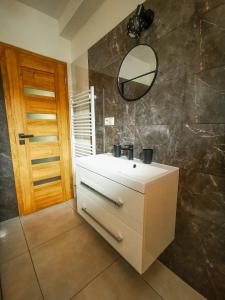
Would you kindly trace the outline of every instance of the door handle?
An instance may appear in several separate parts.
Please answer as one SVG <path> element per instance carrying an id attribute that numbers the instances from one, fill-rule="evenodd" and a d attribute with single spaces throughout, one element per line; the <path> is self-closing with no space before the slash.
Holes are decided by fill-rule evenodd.
<path id="1" fill-rule="evenodd" d="M 31 138 L 35 136 L 31 134 L 32 135 L 27 135 L 23 133 L 20 133 L 19 136 L 19 138 L 23 139 L 26 138 Z"/>

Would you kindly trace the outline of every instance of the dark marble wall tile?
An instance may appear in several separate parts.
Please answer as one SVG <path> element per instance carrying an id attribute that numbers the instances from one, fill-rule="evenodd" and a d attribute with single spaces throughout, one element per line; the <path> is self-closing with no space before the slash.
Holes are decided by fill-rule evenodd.
<path id="1" fill-rule="evenodd" d="M 223 65 L 225 65 L 225 55 L 224 51 L 225 43 L 224 39 L 225 33 L 225 27 L 217 29 L 215 25 L 210 24 L 210 26 L 207 22 L 203 21 L 202 22 L 202 32 L 208 31 L 206 35 L 202 36 L 201 47 L 201 54 L 202 58 L 201 65 L 202 69 L 206 69 Z M 206 27 L 211 27 L 210 29 L 206 29 Z"/>
<path id="2" fill-rule="evenodd" d="M 14 217 L 18 215 L 18 211 L 16 194 L 15 187 L 13 170 L 9 138 L 7 121 L 6 112 L 4 98 L 2 80 L 0 75 L 0 129 L 1 127 L 0 136 L 0 222 L 10 218 Z"/>
<path id="3" fill-rule="evenodd" d="M 187 122 L 191 123 L 208 124 L 225 124 L 225 116 L 224 112 L 225 108 L 225 85 L 223 79 L 225 75 L 225 70 L 224 66 L 214 68 L 205 70 L 187 77 L 185 84 L 185 104 L 187 108 Z"/>
<path id="4" fill-rule="evenodd" d="M 91 70 L 98 71 L 96 72 L 101 71 L 117 61 L 122 59 L 125 54 L 131 48 L 137 43 L 136 41 L 131 39 L 127 39 L 122 43 L 119 41 L 123 40 L 124 34 L 125 29 L 126 31 L 126 24 L 127 23 L 123 22 L 119 24 L 117 28 L 117 33 L 113 30 L 110 32 L 92 47 L 93 51 L 90 51 L 88 56 L 89 62 L 89 69 Z M 98 53 L 98 54 L 97 58 L 94 53 L 94 52 L 95 48 Z M 103 46 L 108 45 L 107 49 Z"/>
<path id="5" fill-rule="evenodd" d="M 188 283 L 202 294 L 206 296 L 209 299 L 213 299 L 224 300 L 224 273 L 225 269 L 224 264 L 224 251 L 225 241 L 223 232 L 225 228 L 224 224 L 220 224 L 216 225 L 212 223 L 203 220 L 183 210 L 177 213 L 177 221 L 176 225 L 179 229 L 176 233 L 176 239 L 168 249 L 161 255 L 160 260 L 166 264 L 172 270 L 185 280 L 188 278 Z"/>
<path id="6" fill-rule="evenodd" d="M 146 7 L 152 8 L 155 13 L 155 19 L 151 28 L 143 33 L 139 42 L 148 44 L 153 47 L 157 54 L 159 62 L 159 72 L 152 88 L 143 98 L 136 102 L 127 102 L 121 98 L 117 88 L 117 76 L 122 59 L 126 52 L 138 42 L 127 37 L 126 26 L 129 16 L 120 24 L 89 50 L 90 83 L 95 86 L 97 97 L 96 118 L 97 134 L 102 137 L 97 139 L 99 152 L 111 152 L 114 143 L 134 143 L 135 157 L 141 157 L 143 147 L 149 147 L 154 149 L 153 161 L 180 167 L 180 171 L 176 231 L 175 240 L 164 252 L 159 259 L 191 285 L 210 300 L 223 299 L 225 294 L 224 280 L 225 276 L 225 136 L 225 112 L 224 55 L 225 51 L 224 36 L 224 0 L 163 1 L 159 0 L 145 2 Z M 103 126 L 103 118 L 115 116 L 115 126 Z"/>
<path id="7" fill-rule="evenodd" d="M 225 10 L 225 1 L 221 1 L 223 2 L 223 5 L 220 5 L 209 11 L 202 16 L 202 19 L 212 25 L 218 26 L 217 28 L 219 31 L 220 27 L 221 29 L 225 27 L 225 20 L 224 16 Z"/>
<path id="8" fill-rule="evenodd" d="M 179 208 L 179 212 L 184 210 L 196 217 L 204 221 L 222 225 L 225 221 L 225 177 L 220 177 L 209 174 L 202 173 L 198 173 L 195 171 L 191 171 L 187 169 L 181 169 L 180 174 L 180 181 L 181 179 L 179 190 L 180 195 Z"/>
<path id="9" fill-rule="evenodd" d="M 225 65 L 225 50 L 224 52 L 225 44 L 225 38 L 224 40 L 225 32 L 225 17 L 224 19 L 225 11 L 225 4 L 210 11 L 204 15 L 201 21 L 201 49 L 200 47 L 201 53 L 201 66 L 203 70 L 224 65 Z"/>
<path id="10" fill-rule="evenodd" d="M 5 177 L 1 176 L 0 179 L 0 222 L 18 216 L 18 208 L 16 198 L 15 189 L 14 178 L 12 177 Z"/>
<path id="11" fill-rule="evenodd" d="M 165 163 L 170 156 L 170 161 L 172 161 L 173 153 L 170 152 L 174 150 L 174 145 L 172 145 L 174 139 L 170 138 L 175 135 L 176 127 L 172 127 L 168 125 L 146 125 L 142 126 L 136 127 L 135 146 L 135 156 L 139 158 L 141 157 L 143 147 L 144 148 L 152 148 L 154 152 L 153 153 L 153 161 L 156 161 L 160 163 Z"/>
<path id="12" fill-rule="evenodd" d="M 225 204 L 224 177 L 218 177 L 207 174 L 191 172 L 188 170 L 181 169 L 180 178 L 178 206 L 176 224 L 176 236 L 175 240 L 169 248 L 161 255 L 160 259 L 164 262 L 181 277 L 187 280 L 197 290 L 210 299 L 223 299 L 224 291 L 225 251 L 224 253 L 225 241 L 225 237 L 224 233 L 225 225 L 225 213 L 224 206 Z M 185 263 L 181 257 L 185 257 Z"/>
<path id="13" fill-rule="evenodd" d="M 201 14 L 203 15 L 211 10 L 220 6 L 224 4 L 225 4 L 225 0 L 195 0 L 196 6 L 197 11 Z"/>
<path id="14" fill-rule="evenodd" d="M 164 1 L 153 0 L 145 2 L 145 7 L 150 8 L 154 11 L 155 15 L 154 22 L 150 29 L 143 34 L 142 39 L 146 39 L 149 35 L 154 37 L 154 39 L 159 39 L 163 36 L 168 34 L 170 32 L 188 22 L 192 16 L 196 14 L 197 8 L 196 1 L 188 0 L 190 1 L 182 0 L 178 1 L 170 0 Z"/>
<path id="15" fill-rule="evenodd" d="M 112 109 L 110 109 L 106 110 L 105 116 L 107 117 L 114 116 L 115 118 L 115 126 L 106 126 L 105 129 L 105 143 L 106 151 L 104 152 L 112 152 L 112 145 L 119 143 L 126 144 L 134 144 L 135 142 L 135 127 L 134 123 L 135 115 L 135 107 L 136 107 L 135 103 L 129 103 L 122 101 L 119 106 L 117 102 L 116 105 L 112 105 Z M 114 106 L 115 110 L 112 110 Z M 107 104 L 106 102 L 106 106 L 107 108 Z"/>
<path id="16" fill-rule="evenodd" d="M 199 49 L 200 37 L 200 33 L 199 29 L 200 19 L 197 17 L 192 17 L 189 22 L 179 27 L 158 39 L 153 38 L 151 34 L 146 36 L 145 42 L 150 45 L 154 48 L 157 54 L 159 62 L 159 72 L 163 75 L 165 79 L 174 79 L 178 78 L 183 75 L 188 71 L 193 72 L 191 73 L 200 71 L 199 57 L 200 57 Z"/>
<path id="17" fill-rule="evenodd" d="M 184 124 L 181 129 L 176 138 L 180 139 L 176 151 L 176 159 L 179 163 L 180 166 L 190 170 L 195 170 L 201 172 L 218 176 L 225 176 L 225 124 Z"/>
<path id="18" fill-rule="evenodd" d="M 148 124 L 160 125 L 169 124 L 175 124 L 186 121 L 187 115 L 186 111 L 183 109 L 185 105 L 185 97 L 184 99 L 185 92 L 185 88 L 184 81 L 186 80 L 185 76 L 181 76 L 181 77 L 177 79 L 173 79 L 167 78 L 167 80 L 163 80 L 160 76 L 162 75 L 158 73 L 158 77 L 149 93 L 148 93 L 140 100 L 136 106 L 136 115 L 135 124 L 138 126 L 142 126 Z"/>
<path id="19" fill-rule="evenodd" d="M 225 74 L 225 70 L 222 66 L 217 68 L 209 69 L 194 75 L 192 78 L 191 82 L 187 83 L 186 89 L 185 93 L 186 99 L 185 101 L 188 107 L 188 120 L 194 123 L 201 123 L 208 124 L 212 123 L 217 124 L 225 124 L 225 86 L 223 80 Z"/>

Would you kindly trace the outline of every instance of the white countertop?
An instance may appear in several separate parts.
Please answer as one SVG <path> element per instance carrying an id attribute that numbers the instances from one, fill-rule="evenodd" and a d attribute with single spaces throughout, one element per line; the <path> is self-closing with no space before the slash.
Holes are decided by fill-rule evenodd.
<path id="1" fill-rule="evenodd" d="M 106 154 L 100 154 L 92 156 L 81 157 L 76 159 L 76 165 L 80 166 L 98 174 L 103 176 L 137 191 L 141 193 L 145 193 L 146 186 L 153 181 L 172 172 L 178 172 L 179 169 L 175 167 L 162 164 L 159 164 L 154 162 L 150 164 L 144 164 L 141 160 L 137 159 L 132 160 L 128 160 L 126 156 L 118 158 L 114 157 L 110 152 Z"/>

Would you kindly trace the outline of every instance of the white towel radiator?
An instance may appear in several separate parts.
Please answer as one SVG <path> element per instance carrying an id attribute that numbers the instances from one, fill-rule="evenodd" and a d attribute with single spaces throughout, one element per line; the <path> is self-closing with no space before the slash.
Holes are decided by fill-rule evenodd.
<path id="1" fill-rule="evenodd" d="M 94 88 L 92 85 L 89 90 L 82 92 L 78 94 L 71 93 L 70 97 L 71 109 L 72 144 L 73 150 L 73 160 L 76 160 L 77 157 L 92 155 L 96 155 L 96 148 L 95 125 L 95 101 Z"/>

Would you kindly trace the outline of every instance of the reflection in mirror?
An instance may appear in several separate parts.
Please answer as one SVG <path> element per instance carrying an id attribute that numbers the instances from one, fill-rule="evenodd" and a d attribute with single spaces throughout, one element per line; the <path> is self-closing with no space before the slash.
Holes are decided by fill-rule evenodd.
<path id="1" fill-rule="evenodd" d="M 140 98 L 146 94 L 151 87 L 155 79 L 157 72 L 157 60 L 156 55 L 154 51 L 150 46 L 146 45 L 138 45 L 131 49 L 125 57 L 121 65 L 118 78 L 118 85 L 119 91 L 122 97 L 129 101 L 136 100 Z"/>

